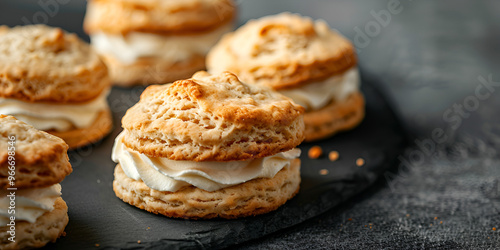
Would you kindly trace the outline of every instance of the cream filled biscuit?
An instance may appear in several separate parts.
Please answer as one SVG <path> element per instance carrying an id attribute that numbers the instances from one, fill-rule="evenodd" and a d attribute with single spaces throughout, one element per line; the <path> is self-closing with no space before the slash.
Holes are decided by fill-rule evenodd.
<path id="1" fill-rule="evenodd" d="M 61 187 L 59 182 L 72 172 L 67 153 L 68 146 L 62 139 L 39 130 L 11 116 L 0 115 L 0 224 L 0 249 L 18 249 L 42 247 L 49 242 L 55 242 L 57 238 L 64 234 L 64 229 L 68 222 L 67 207 L 61 196 Z M 15 204 L 13 207 L 11 197 L 15 197 Z M 11 227 L 15 227 L 14 231 Z"/>
<path id="2" fill-rule="evenodd" d="M 264 87 L 241 83 L 235 75 L 226 72 L 219 75 L 211 75 L 205 72 L 199 72 L 189 79 L 176 81 L 172 84 L 151 86 L 144 91 L 139 102 L 128 110 L 122 121 L 123 131 L 116 139 L 111 159 L 116 162 L 114 188 L 116 195 L 123 200 L 142 209 L 172 217 L 195 218 L 234 218 L 259 214 L 274 210 L 291 198 L 298 190 L 300 179 L 300 150 L 295 148 L 304 138 L 303 108 L 284 96 Z"/>
<path id="3" fill-rule="evenodd" d="M 207 57 L 207 68 L 212 73 L 227 71 L 233 72 L 246 82 L 268 86 L 289 97 L 307 109 L 304 119 L 306 126 L 306 141 L 316 140 L 327 137 L 339 131 L 349 129 L 359 124 L 364 116 L 364 100 L 362 95 L 359 91 L 359 75 L 356 64 L 357 61 L 354 48 L 350 42 L 333 30 L 323 21 L 313 21 L 312 19 L 289 13 L 283 13 L 278 15 L 265 17 L 257 20 L 252 20 L 234 32 L 225 35 L 209 53 Z M 348 102 L 357 104 L 334 114 L 324 112 L 332 107 L 347 106 Z M 321 113 L 321 120 L 316 114 Z M 315 118 L 309 119 L 311 113 Z M 355 97 L 356 101 L 348 101 Z"/>
<path id="4" fill-rule="evenodd" d="M 186 1 L 164 0 L 150 0 L 146 1 L 132 0 L 93 0 L 88 3 L 87 13 L 84 24 L 84 28 L 91 38 L 92 44 L 107 61 L 114 84 L 127 86 L 141 84 L 167 83 L 176 80 L 190 77 L 193 73 L 205 67 L 205 57 L 209 50 L 219 39 L 223 34 L 232 30 L 235 13 L 235 6 L 232 0 L 190 0 Z"/>
<path id="5" fill-rule="evenodd" d="M 70 148 L 76 148 L 98 140 L 107 134 L 112 126 L 112 122 L 109 107 L 106 100 L 110 87 L 110 81 L 107 68 L 93 49 L 74 34 L 69 34 L 58 28 L 53 28 L 41 25 L 8 28 L 4 26 L 0 27 L 0 113 L 15 116 L 37 128 L 62 137 L 69 144 Z"/>

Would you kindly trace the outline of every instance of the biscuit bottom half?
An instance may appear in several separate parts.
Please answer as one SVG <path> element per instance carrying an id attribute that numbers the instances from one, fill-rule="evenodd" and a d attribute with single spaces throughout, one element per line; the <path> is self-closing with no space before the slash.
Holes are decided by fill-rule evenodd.
<path id="1" fill-rule="evenodd" d="M 155 214 L 161 214 L 170 217 L 193 219 L 207 219 L 221 217 L 219 218 L 231 219 L 262 214 L 275 210 L 298 193 L 300 182 L 300 160 L 296 159 L 292 161 L 291 165 L 282 169 L 272 178 L 259 178 L 240 184 L 211 192 L 200 189 L 193 186 L 189 186 L 181 189 L 176 192 L 160 191 L 154 190 L 148 187 L 143 181 L 130 178 L 125 174 L 119 164 L 115 167 L 113 187 L 115 194 L 124 201 L 139 208 Z"/>
<path id="2" fill-rule="evenodd" d="M 140 58 L 135 62 L 131 64 L 124 64 L 117 59 L 110 55 L 101 55 L 108 66 L 113 84 L 119 86 L 128 87 L 136 85 L 163 84 L 172 82 L 177 80 L 190 78 L 194 73 L 205 68 L 205 56 L 193 56 L 190 60 L 178 62 L 171 62 L 161 58 L 157 57 Z"/>
<path id="3" fill-rule="evenodd" d="M 59 237 L 64 235 L 64 230 L 69 220 L 68 213 L 68 208 L 63 199 L 59 197 L 54 204 L 54 210 L 45 213 L 36 220 L 35 223 L 31 223 L 24 221 L 20 222 L 16 222 L 15 235 L 15 243 L 8 240 L 10 236 L 8 227 L 0 227 L 0 248 L 5 250 L 10 249 L 41 248 L 50 242 L 55 242 Z"/>
<path id="4" fill-rule="evenodd" d="M 47 132 L 53 135 L 61 138 L 68 144 L 70 149 L 75 149 L 86 145 L 92 143 L 96 142 L 105 136 L 112 130 L 113 124 L 110 110 L 108 109 L 102 111 L 98 114 L 96 119 L 90 127 L 84 128 L 77 128 L 67 131 L 59 131 L 51 130 Z"/>
<path id="5" fill-rule="evenodd" d="M 362 93 L 358 91 L 350 95 L 343 102 L 332 102 L 326 106 L 318 110 L 304 113 L 305 133 L 306 137 L 305 141 L 308 142 L 326 138 L 335 134 L 341 131 L 349 130 L 357 126 L 363 120 L 365 113 L 365 101 Z"/>

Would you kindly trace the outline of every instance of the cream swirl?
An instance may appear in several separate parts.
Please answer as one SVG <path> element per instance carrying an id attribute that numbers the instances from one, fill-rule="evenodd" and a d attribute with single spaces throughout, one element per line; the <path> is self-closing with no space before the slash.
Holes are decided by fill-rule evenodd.
<path id="1" fill-rule="evenodd" d="M 0 113 L 14 116 L 18 119 L 23 121 L 31 125 L 40 130 L 49 130 L 53 129 L 57 131 L 66 131 L 74 127 L 79 128 L 89 127 L 96 119 L 100 111 L 108 109 L 107 98 L 109 91 L 104 91 L 96 98 L 92 101 L 80 104 L 42 103 L 44 102 L 34 103 L 26 102 L 9 98 L 0 98 Z"/>
<path id="2" fill-rule="evenodd" d="M 43 188 L 38 188 L 24 189 L 15 191 L 15 196 L 7 196 L 13 191 L 0 190 L 0 224 L 5 226 L 10 221 L 10 217 L 14 216 L 16 221 L 26 221 L 33 224 L 41 215 L 54 209 L 54 204 L 57 198 L 61 197 L 61 188 L 60 184 L 55 184 L 51 186 Z M 15 205 L 11 207 L 11 197 L 15 198 Z"/>
<path id="3" fill-rule="evenodd" d="M 283 90 L 279 90 L 280 93 L 292 99 L 296 103 L 304 107 L 308 111 L 317 110 L 327 105 L 332 100 L 341 101 L 347 97 L 348 95 L 358 91 L 360 82 L 358 69 L 356 67 L 349 70 L 341 75 L 331 77 L 319 82 L 312 83 L 296 88 Z"/>
<path id="4" fill-rule="evenodd" d="M 206 162 L 176 161 L 163 158 L 152 158 L 126 147 L 123 141 L 124 131 L 116 138 L 112 153 L 112 160 L 120 164 L 125 174 L 129 177 L 136 180 L 141 180 L 149 187 L 155 190 L 175 192 L 183 187 L 191 185 L 209 191 L 214 191 L 258 178 L 272 178 L 282 169 L 290 165 L 292 161 L 300 156 L 300 149 L 294 149 L 263 158 L 244 161 L 218 162 Z"/>
<path id="5" fill-rule="evenodd" d="M 206 55 L 210 49 L 214 46 L 223 34 L 232 30 L 232 23 L 228 23 L 208 32 L 198 34 L 180 35 L 161 35 L 149 33 L 137 32 L 131 32 L 123 36 L 103 33 L 96 33 L 91 35 L 92 46 L 100 53 L 105 54 L 110 54 L 124 63 L 129 64 L 133 63 L 142 57 L 159 57 L 174 62 L 187 60 L 196 55 Z"/>

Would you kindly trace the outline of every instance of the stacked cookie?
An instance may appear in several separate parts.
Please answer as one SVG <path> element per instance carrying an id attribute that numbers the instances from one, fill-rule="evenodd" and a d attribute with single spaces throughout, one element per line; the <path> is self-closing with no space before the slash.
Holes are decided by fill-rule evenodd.
<path id="1" fill-rule="evenodd" d="M 61 196 L 61 188 L 59 184 L 72 170 L 67 153 L 68 145 L 61 139 L 47 133 L 38 130 L 11 116 L 0 115 L 0 249 L 19 249 L 41 247 L 50 242 L 55 242 L 57 238 L 64 234 L 64 230 L 68 222 L 67 207 Z"/>
<path id="2" fill-rule="evenodd" d="M 90 46 L 73 34 L 69 34 L 58 28 L 53 28 L 42 25 L 11 27 L 0 26 L 0 114 L 12 115 L 38 129 L 46 131 L 64 139 L 71 149 L 97 141 L 108 133 L 112 127 L 112 121 L 107 100 L 110 84 L 107 68 Z"/>
<path id="3" fill-rule="evenodd" d="M 144 84 L 165 83 L 189 77 L 195 72 L 205 68 L 205 56 L 211 48 L 225 32 L 232 30 L 232 22 L 236 11 L 232 0 L 130 0 L 90 0 L 88 6 L 84 28 L 91 38 L 92 44 L 103 56 L 110 69 L 111 78 L 115 84 L 127 86 L 138 84 Z"/>
<path id="4" fill-rule="evenodd" d="M 210 52 L 207 58 L 207 68 L 212 73 L 227 71 L 233 72 L 245 82 L 268 86 L 291 98 L 297 103 L 306 108 L 306 112 L 304 118 L 306 130 L 306 141 L 318 140 L 332 135 L 339 131 L 350 129 L 359 124 L 364 116 L 364 99 L 359 89 L 359 77 L 357 67 L 357 62 L 354 48 L 350 42 L 336 32 L 330 29 L 324 21 L 314 21 L 308 18 L 288 13 L 276 15 L 250 21 L 235 32 L 225 35 L 221 40 Z"/>
<path id="5" fill-rule="evenodd" d="M 204 72 L 199 72 L 189 79 L 176 81 L 172 84 L 148 87 L 143 93 L 139 102 L 127 111 L 122 120 L 123 131 L 116 139 L 111 159 L 117 163 L 113 185 L 116 195 L 124 201 L 147 211 L 172 217 L 191 218 L 235 218 L 260 214 L 275 210 L 298 192 L 300 181 L 300 150 L 295 148 L 304 138 L 303 108 L 293 103 L 290 99 L 268 88 L 243 83 L 233 74 L 226 72 L 214 76 Z"/>

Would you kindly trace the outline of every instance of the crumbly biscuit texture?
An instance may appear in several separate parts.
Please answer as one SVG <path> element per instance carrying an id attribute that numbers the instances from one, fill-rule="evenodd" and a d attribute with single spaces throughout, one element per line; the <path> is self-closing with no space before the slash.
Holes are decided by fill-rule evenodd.
<path id="1" fill-rule="evenodd" d="M 105 136 L 110 133 L 113 127 L 113 123 L 110 109 L 105 109 L 107 110 L 100 111 L 95 121 L 91 125 L 90 127 L 82 128 L 77 128 L 71 129 L 67 131 L 59 131 L 51 130 L 46 132 L 61 138 L 69 145 L 69 149 L 75 149 L 98 141 Z"/>
<path id="2" fill-rule="evenodd" d="M 225 35 L 209 53 L 207 59 L 207 68 L 212 73 L 227 71 L 233 72 L 246 82 L 262 84 L 277 89 L 293 88 L 340 74 L 355 66 L 357 61 L 354 48 L 350 42 L 335 31 L 331 30 L 324 21 L 314 21 L 296 14 L 284 13 L 276 15 L 265 17 L 256 20 L 252 20 L 234 32 Z"/>
<path id="3" fill-rule="evenodd" d="M 7 227 L 0 227 L 0 249 L 6 250 L 15 249 L 26 249 L 39 248 L 44 246 L 50 242 L 55 242 L 60 237 L 64 235 L 64 230 L 69 220 L 68 213 L 67 215 L 68 207 L 62 198 L 58 198 L 55 202 L 54 206 L 54 210 L 46 213 L 39 217 L 35 223 L 30 223 L 25 221 L 16 223 L 16 235 L 15 242 L 8 241 L 9 234 L 7 233 L 8 229 Z"/>
<path id="4" fill-rule="evenodd" d="M 103 58 L 107 63 L 113 84 L 125 87 L 139 85 L 162 84 L 172 82 L 176 80 L 189 78 L 194 73 L 205 68 L 205 57 L 200 55 L 194 56 L 187 61 L 173 62 L 169 62 L 161 58 L 148 57 L 139 59 L 135 62 L 131 64 L 126 64 L 121 62 L 112 56 L 107 55 L 103 55 Z"/>
<path id="5" fill-rule="evenodd" d="M 304 138 L 303 107 L 295 104 L 288 98 L 268 88 L 256 85 L 249 85 L 241 82 L 234 74 L 226 72 L 218 75 L 211 75 L 202 71 L 197 73 L 190 79 L 177 81 L 172 84 L 150 86 L 142 93 L 140 101 L 127 111 L 122 120 L 122 125 L 125 130 L 123 141 L 126 146 L 150 157 L 162 157 L 174 160 L 203 161 L 220 161 L 245 160 L 264 157 L 291 149 L 301 143 Z"/>
<path id="6" fill-rule="evenodd" d="M 87 33 L 91 34 L 97 32 L 102 32 L 114 34 L 125 34 L 131 32 L 137 32 L 160 33 L 166 34 L 173 33 L 192 33 L 208 31 L 233 20 L 236 12 L 236 8 L 233 0 L 185 0 L 181 1 L 177 0 L 91 0 L 88 4 L 87 13 L 85 18 L 84 27 Z"/>
<path id="7" fill-rule="evenodd" d="M 359 92 L 355 92 L 341 102 L 336 102 L 334 101 L 321 109 L 309 112 L 306 112 L 304 116 L 306 141 L 308 142 L 323 139 L 342 131 L 349 130 L 357 126 L 363 120 L 365 113 L 365 101 L 363 95 Z"/>
<path id="8" fill-rule="evenodd" d="M 0 26 L 0 97 L 17 99 L 30 102 L 41 102 L 79 103 L 92 100 L 109 87 L 110 83 L 106 66 L 88 44 L 81 40 L 74 34 L 69 34 L 58 28 L 54 28 L 43 25 L 30 25 L 11 28 Z"/>
<path id="9" fill-rule="evenodd" d="M 13 160 L 9 158 L 9 154 L 15 158 L 16 173 L 15 187 L 19 189 L 24 188 L 46 187 L 61 182 L 72 170 L 67 153 L 68 145 L 61 139 L 57 137 L 36 129 L 29 125 L 10 116 L 0 115 L 0 188 L 5 189 L 12 186 L 8 182 L 9 163 Z M 15 140 L 10 140 L 14 136 Z"/>
<path id="10" fill-rule="evenodd" d="M 117 196 L 124 201 L 141 209 L 157 214 L 162 214 L 169 217 L 196 219 L 224 218 L 231 219 L 262 214 L 267 213 L 276 209 L 294 196 L 298 192 L 300 183 L 300 159 L 295 159 L 290 166 L 284 168 L 272 178 L 261 178 L 252 180 L 241 184 L 210 192 L 191 186 L 182 189 L 176 192 L 164 192 L 151 189 L 141 181 L 137 181 L 126 176 L 119 164 L 115 169 L 115 179 L 113 183 L 113 188 Z"/>

